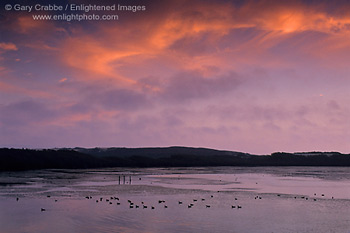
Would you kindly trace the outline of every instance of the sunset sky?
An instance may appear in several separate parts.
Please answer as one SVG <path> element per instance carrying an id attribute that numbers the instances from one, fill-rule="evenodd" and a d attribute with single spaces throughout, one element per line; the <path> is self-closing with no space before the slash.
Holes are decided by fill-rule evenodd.
<path id="1" fill-rule="evenodd" d="M 147 10 L 135 12 L 90 12 L 85 14 L 118 14 L 119 19 L 112 21 L 35 21 L 32 17 L 35 12 L 6 11 L 4 5 L 19 3 L 23 5 L 48 4 L 54 1 L 15 1 L 6 0 L 1 2 L 0 17 L 0 147 L 37 148 L 72 147 L 126 147 L 183 146 L 204 147 L 260 154 L 267 154 L 277 151 L 295 152 L 300 151 L 337 151 L 350 154 L 350 4 L 345 1 L 303 1 L 185 0 L 163 0 L 89 1 L 89 4 L 106 5 L 118 4 L 129 5 L 144 5 Z M 69 3 L 80 4 L 88 1 L 76 0 L 61 0 L 55 2 L 65 6 Z M 39 12 L 43 14 L 69 14 L 64 12 Z"/>

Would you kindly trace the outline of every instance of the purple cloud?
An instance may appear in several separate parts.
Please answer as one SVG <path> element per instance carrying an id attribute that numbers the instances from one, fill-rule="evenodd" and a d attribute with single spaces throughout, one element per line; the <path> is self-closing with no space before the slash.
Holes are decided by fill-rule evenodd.
<path id="1" fill-rule="evenodd" d="M 162 97 L 170 101 L 180 102 L 189 100 L 200 99 L 208 99 L 219 95 L 223 95 L 234 90 L 242 84 L 244 78 L 233 72 L 228 74 L 215 77 L 208 78 L 203 76 L 198 72 L 184 72 L 176 75 L 171 78 L 165 87 L 163 92 Z"/>

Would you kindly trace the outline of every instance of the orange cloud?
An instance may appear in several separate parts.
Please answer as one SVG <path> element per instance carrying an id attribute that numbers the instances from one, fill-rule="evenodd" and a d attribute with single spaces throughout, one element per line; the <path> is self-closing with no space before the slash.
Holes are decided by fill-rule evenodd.
<path id="1" fill-rule="evenodd" d="M 118 115 L 118 111 L 113 111 L 101 110 L 101 109 L 98 111 L 93 111 L 86 113 L 66 113 L 61 116 L 43 123 L 49 125 L 54 125 L 62 127 L 74 127 L 77 123 L 82 122 L 87 122 L 104 121 L 105 119 L 109 119 L 114 118 Z"/>
<path id="2" fill-rule="evenodd" d="M 335 47 L 348 48 L 349 43 L 348 36 L 350 33 L 350 17 L 345 15 L 331 15 L 326 12 L 320 7 L 313 7 L 298 3 L 280 3 L 276 2 L 262 1 L 258 4 L 255 3 L 247 4 L 240 8 L 236 8 L 232 5 L 216 3 L 209 5 L 190 7 L 177 12 L 171 12 L 167 18 L 163 20 L 164 24 L 158 24 L 157 28 L 149 37 L 154 49 L 160 53 L 169 53 L 169 47 L 184 38 L 203 38 L 203 34 L 207 36 L 207 45 L 211 47 L 213 51 L 209 54 L 192 55 L 186 56 L 187 51 L 172 50 L 171 51 L 185 69 L 199 69 L 204 66 L 213 65 L 218 67 L 235 69 L 236 67 L 240 67 L 240 63 L 248 64 L 255 61 L 261 63 L 270 63 L 271 66 L 281 65 L 281 58 L 273 60 L 266 51 L 276 45 L 299 33 L 307 31 L 325 33 L 328 37 L 334 39 L 320 40 L 315 45 L 313 42 L 305 40 L 295 45 L 295 50 L 302 52 L 308 50 L 311 54 L 318 53 L 322 50 L 327 49 L 337 49 Z M 218 48 L 221 39 L 233 30 L 239 29 L 243 30 L 248 28 L 255 29 L 255 35 L 246 41 L 241 41 L 239 45 L 225 48 L 225 51 Z M 195 47 L 198 43 L 195 40 L 189 49 Z M 338 41 L 333 46 L 329 46 L 334 40 Z M 261 59 L 262 56 L 268 59 Z"/>
<path id="3" fill-rule="evenodd" d="M 67 81 L 69 79 L 65 78 L 63 78 L 59 80 L 59 83 L 63 83 Z"/>
<path id="4" fill-rule="evenodd" d="M 268 53 L 269 49 L 298 34 L 307 31 L 324 33 L 329 38 L 312 43 L 311 41 L 299 39 L 296 43 L 294 50 L 301 53 L 308 53 L 316 58 L 321 51 L 343 48 L 349 48 L 348 40 L 350 19 L 346 14 L 337 16 L 327 13 L 322 7 L 308 6 L 299 2 L 293 2 L 287 3 L 270 1 L 253 2 L 247 3 L 240 7 L 236 7 L 228 3 L 214 2 L 203 4 L 196 2 L 171 8 L 167 14 L 162 11 L 162 20 L 154 16 L 146 17 L 139 21 L 135 20 L 126 25 L 121 24 L 113 27 L 109 25 L 100 25 L 100 29 L 94 34 L 78 31 L 63 44 L 63 61 L 69 66 L 85 73 L 80 75 L 82 79 L 99 80 L 107 79 L 116 81 L 120 85 L 132 87 L 141 87 L 137 77 L 125 75 L 122 68 L 137 69 L 147 62 L 157 59 L 169 62 L 174 69 L 183 70 L 202 70 L 206 67 L 213 66 L 223 70 L 232 70 L 239 69 L 244 64 L 256 64 L 275 67 L 283 65 L 283 59 Z M 236 29 L 250 29 L 255 30 L 253 36 L 247 40 L 221 48 L 220 40 Z M 210 48 L 210 52 L 203 53 L 200 46 L 197 50 L 198 54 L 190 53 L 187 48 L 192 48 L 202 40 L 203 48 Z M 190 43 L 182 49 L 174 48 L 175 43 Z M 333 41 L 338 41 L 334 46 L 329 46 Z"/>
<path id="5" fill-rule="evenodd" d="M 63 58 L 66 63 L 70 66 L 84 71 L 89 74 L 86 78 L 98 80 L 102 78 L 113 78 L 125 83 L 130 84 L 135 84 L 135 81 L 121 75 L 116 72 L 116 69 L 118 66 L 117 62 L 130 56 L 137 55 L 138 53 L 137 51 L 133 51 L 114 49 L 103 45 L 99 43 L 95 39 L 84 37 L 86 38 L 77 37 L 79 38 L 69 39 L 64 46 Z"/>
<path id="6" fill-rule="evenodd" d="M 161 49 L 166 48 L 173 44 L 177 40 L 189 36 L 197 35 L 202 33 L 209 32 L 214 35 L 221 36 L 226 34 L 230 29 L 243 27 L 249 25 L 234 22 L 232 16 L 234 13 L 233 7 L 227 4 L 214 4 L 210 5 L 197 5 L 191 8 L 184 8 L 179 11 L 171 12 L 167 18 L 162 20 L 162 23 L 155 29 L 150 37 L 150 43 L 156 48 Z"/>
<path id="7" fill-rule="evenodd" d="M 290 1 L 286 2 L 280 1 L 252 1 L 235 10 L 235 19 L 239 22 L 244 22 L 258 28 L 271 31 L 278 31 L 282 33 L 288 33 L 306 31 L 308 30 L 324 32 L 328 33 L 345 29 L 341 32 L 349 32 L 349 28 L 350 18 L 348 14 L 331 14 L 327 12 L 328 7 L 321 3 L 309 5 L 305 4 L 300 1 Z"/>
<path id="8" fill-rule="evenodd" d="M 337 18 L 330 16 L 325 13 L 321 12 L 316 12 L 311 9 L 302 9 L 286 9 L 282 11 L 275 13 L 266 20 L 261 21 L 265 23 L 262 26 L 270 30 L 278 30 L 284 33 L 288 33 L 306 31 L 308 30 L 321 32 L 330 33 L 336 32 L 345 28 L 350 24 L 350 18 Z M 346 29 L 343 33 L 350 33 Z"/>
<path id="9" fill-rule="evenodd" d="M 1 51 L 2 50 L 9 51 L 13 50 L 11 51 L 15 51 L 18 50 L 17 46 L 15 44 L 11 43 L 0 43 L 0 53 Z"/>
<path id="10" fill-rule="evenodd" d="M 119 81 L 123 85 L 131 85 L 142 86 L 135 77 L 128 77 L 122 74 L 121 69 L 125 64 L 134 64 L 136 70 L 139 64 L 151 59 L 163 57 L 164 59 L 177 60 L 176 54 L 170 55 L 168 50 L 171 45 L 176 41 L 186 36 L 194 35 L 206 32 L 214 32 L 218 35 L 224 35 L 230 28 L 227 21 L 224 25 L 221 18 L 210 18 L 213 10 L 203 6 L 198 9 L 194 12 L 189 11 L 187 16 L 183 19 L 183 12 L 176 12 L 168 17 L 162 23 L 157 19 L 158 23 L 154 24 L 146 21 L 133 25 L 133 31 L 127 27 L 117 26 L 113 28 L 107 27 L 102 28 L 97 38 L 88 34 L 76 34 L 74 37 L 67 40 L 63 49 L 63 59 L 67 65 L 85 72 L 84 78 L 99 80 L 100 79 L 113 79 Z M 230 17 L 229 11 L 224 11 L 220 13 L 222 17 L 226 18 Z M 220 10 L 224 10 L 225 6 L 221 6 L 214 11 L 218 14 Z M 141 35 L 133 35 L 139 29 Z M 188 62 L 181 62 L 183 66 L 187 66 Z M 188 20 L 185 24 L 184 21 Z"/>

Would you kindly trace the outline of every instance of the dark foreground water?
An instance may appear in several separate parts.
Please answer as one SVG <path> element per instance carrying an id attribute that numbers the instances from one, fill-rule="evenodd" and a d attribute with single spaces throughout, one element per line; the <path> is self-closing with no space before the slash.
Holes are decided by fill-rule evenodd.
<path id="1" fill-rule="evenodd" d="M 253 168 L 231 167 L 216 167 L 214 168 L 178 168 L 75 170 L 53 170 L 0 173 L 0 233 L 15 232 L 125 232 L 260 232 L 319 232 L 350 232 L 350 168 L 312 167 L 263 167 Z"/>

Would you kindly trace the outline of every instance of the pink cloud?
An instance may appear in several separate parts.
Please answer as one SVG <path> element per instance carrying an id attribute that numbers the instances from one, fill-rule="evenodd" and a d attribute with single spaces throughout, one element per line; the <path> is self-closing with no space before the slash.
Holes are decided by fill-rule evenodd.
<path id="1" fill-rule="evenodd" d="M 1 50 L 8 51 L 14 51 L 18 50 L 17 46 L 15 44 L 11 43 L 0 43 L 0 52 Z"/>

